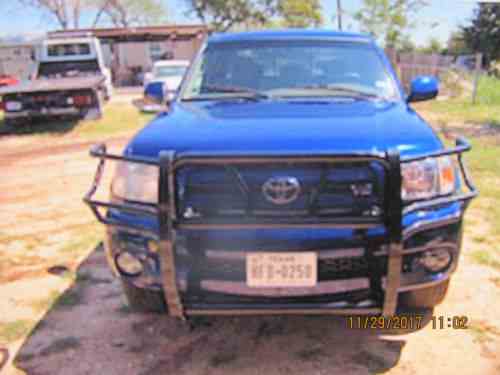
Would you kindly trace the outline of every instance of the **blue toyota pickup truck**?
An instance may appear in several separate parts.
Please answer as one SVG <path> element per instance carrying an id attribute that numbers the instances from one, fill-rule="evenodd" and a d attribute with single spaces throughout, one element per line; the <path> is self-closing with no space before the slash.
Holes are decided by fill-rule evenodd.
<path id="1" fill-rule="evenodd" d="M 446 148 L 432 129 L 411 107 L 409 103 L 431 99 L 438 94 L 438 81 L 432 77 L 416 77 L 406 94 L 383 52 L 368 35 L 328 31 L 296 30 L 216 34 L 207 39 L 193 62 L 172 105 L 133 137 L 121 155 L 109 154 L 104 144 L 94 146 L 90 153 L 100 160 L 94 183 L 84 199 L 99 220 L 107 226 L 106 252 L 111 268 L 121 280 L 130 304 L 137 309 L 165 311 L 181 319 L 196 315 L 286 314 L 368 314 L 392 316 L 401 309 L 431 308 L 443 300 L 460 255 L 464 211 L 476 193 L 461 156 L 471 148 L 464 139 L 458 139 L 454 148 Z M 109 202 L 95 199 L 106 160 L 116 163 Z"/>

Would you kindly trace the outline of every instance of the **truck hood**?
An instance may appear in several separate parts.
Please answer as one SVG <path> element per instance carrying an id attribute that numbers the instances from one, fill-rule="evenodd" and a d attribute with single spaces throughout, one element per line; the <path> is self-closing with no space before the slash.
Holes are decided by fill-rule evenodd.
<path id="1" fill-rule="evenodd" d="M 304 153 L 327 152 L 337 153 L 356 152 L 382 152 L 394 147 L 398 148 L 402 155 L 417 155 L 441 149 L 442 143 L 430 127 L 404 102 L 379 102 L 363 100 L 313 100 L 289 101 L 276 100 L 255 102 L 237 100 L 212 102 L 175 102 L 168 113 L 161 114 L 134 137 L 125 150 L 125 154 L 157 157 L 160 151 L 170 149 L 179 153 L 191 151 L 197 152 L 274 153 Z"/>

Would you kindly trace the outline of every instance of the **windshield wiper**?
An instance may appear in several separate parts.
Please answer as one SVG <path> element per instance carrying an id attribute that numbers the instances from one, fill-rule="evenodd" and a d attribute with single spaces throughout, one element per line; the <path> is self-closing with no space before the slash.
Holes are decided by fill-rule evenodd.
<path id="1" fill-rule="evenodd" d="M 386 99 L 385 97 L 372 93 L 347 87 L 342 85 L 328 84 L 325 85 L 319 84 L 315 85 L 310 85 L 301 87 L 298 89 L 316 89 L 329 91 L 333 92 L 337 92 L 341 94 L 347 94 L 356 98 L 365 98 L 382 99 Z"/>
<path id="2" fill-rule="evenodd" d="M 243 94 L 242 97 L 252 99 L 267 99 L 271 98 L 271 95 L 248 87 L 233 86 L 227 85 L 203 85 L 200 91 L 204 92 L 217 93 L 226 93 Z M 237 96 L 240 97 L 240 95 Z"/>

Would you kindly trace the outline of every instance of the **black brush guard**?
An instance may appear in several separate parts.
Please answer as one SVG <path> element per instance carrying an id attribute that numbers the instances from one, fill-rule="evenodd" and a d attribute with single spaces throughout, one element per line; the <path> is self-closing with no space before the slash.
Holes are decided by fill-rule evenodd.
<path id="1" fill-rule="evenodd" d="M 462 157 L 463 153 L 470 150 L 470 144 L 463 138 L 457 138 L 455 147 L 419 156 L 401 159 L 398 150 L 389 150 L 384 153 L 360 153 L 342 154 L 330 153 L 312 154 L 210 153 L 188 153 L 176 154 L 172 151 L 161 151 L 158 159 L 122 156 L 107 153 L 105 144 L 99 144 L 92 147 L 90 154 L 100 159 L 92 186 L 84 198 L 98 220 L 104 224 L 133 231 L 146 232 L 159 240 L 159 252 L 161 263 L 163 290 L 170 315 L 183 318 L 187 315 L 277 314 L 381 314 L 388 316 L 395 314 L 400 281 L 403 251 L 403 234 L 402 221 L 403 215 L 416 211 L 457 202 L 467 203 L 479 193 L 471 181 Z M 385 224 L 388 235 L 388 258 L 385 294 L 382 308 L 341 309 L 315 304 L 297 306 L 297 308 L 243 308 L 239 309 L 208 306 L 195 309 L 185 309 L 181 300 L 176 281 L 175 253 L 176 233 L 177 229 L 210 229 L 313 228 L 324 227 L 333 228 L 368 229 Z M 375 218 L 356 217 L 352 218 L 260 218 L 230 219 L 186 219 L 178 216 L 175 187 L 176 171 L 183 165 L 214 165 L 281 162 L 294 163 L 321 162 L 336 163 L 359 162 L 377 162 L 384 166 L 386 173 L 383 216 Z M 401 198 L 401 164 L 448 155 L 457 156 L 460 173 L 468 191 L 446 196 L 404 205 Z M 116 161 L 137 163 L 156 166 L 159 168 L 158 204 L 154 206 L 124 203 L 116 204 L 93 199 L 100 183 L 106 159 Z M 159 225 L 159 233 L 153 232 L 150 228 L 119 222 L 102 213 L 102 209 L 110 208 L 130 213 L 157 217 Z"/>

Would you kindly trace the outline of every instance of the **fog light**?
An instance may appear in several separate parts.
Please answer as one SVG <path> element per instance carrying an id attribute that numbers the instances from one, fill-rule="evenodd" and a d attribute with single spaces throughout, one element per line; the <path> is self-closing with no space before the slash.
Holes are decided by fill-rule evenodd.
<path id="1" fill-rule="evenodd" d="M 159 247 L 158 242 L 157 242 L 153 240 L 149 240 L 147 243 L 147 246 L 150 252 L 151 251 L 153 253 L 158 253 L 159 249 Z"/>
<path id="2" fill-rule="evenodd" d="M 419 259 L 419 263 L 429 272 L 439 272 L 444 270 L 449 267 L 452 259 L 452 255 L 448 250 L 444 249 L 434 249 L 436 250 L 425 251 Z"/>
<path id="3" fill-rule="evenodd" d="M 143 272 L 143 266 L 140 260 L 136 257 L 130 253 L 125 251 L 120 253 L 116 255 L 115 260 L 119 272 L 127 276 L 137 276 Z"/>

